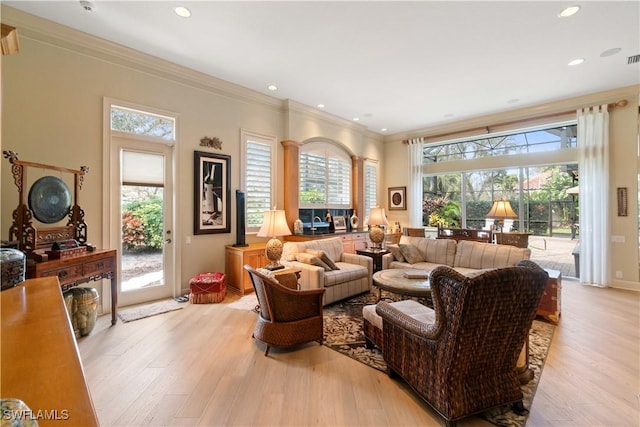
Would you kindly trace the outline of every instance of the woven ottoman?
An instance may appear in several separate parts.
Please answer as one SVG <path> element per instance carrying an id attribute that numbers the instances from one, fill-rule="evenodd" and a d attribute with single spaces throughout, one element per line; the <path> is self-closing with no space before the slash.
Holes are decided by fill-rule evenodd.
<path id="1" fill-rule="evenodd" d="M 217 272 L 211 273 L 200 273 L 190 280 L 189 284 L 190 288 L 189 301 L 193 304 L 197 304 L 218 303 L 223 301 L 226 295 L 225 274 Z"/>
<path id="2" fill-rule="evenodd" d="M 382 319 L 376 312 L 376 305 L 367 305 L 363 307 L 363 330 L 365 338 L 365 347 L 370 348 L 377 347 L 384 352 L 383 339 L 383 323 Z M 431 309 L 411 299 L 390 303 L 390 304 L 406 315 L 422 322 L 435 322 L 435 312 Z"/>

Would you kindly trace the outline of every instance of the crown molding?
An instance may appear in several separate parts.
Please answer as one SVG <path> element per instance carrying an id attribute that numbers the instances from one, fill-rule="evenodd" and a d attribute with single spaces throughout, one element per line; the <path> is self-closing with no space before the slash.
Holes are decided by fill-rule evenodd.
<path id="1" fill-rule="evenodd" d="M 21 38 L 51 45 L 121 66 L 131 68 L 152 75 L 174 81 L 199 89 L 227 97 L 253 103 L 259 103 L 276 109 L 281 112 L 283 107 L 283 101 L 247 88 L 176 64 L 71 28 L 21 11 L 2 4 L 1 9 L 2 21 L 19 29 Z"/>
<path id="2" fill-rule="evenodd" d="M 310 117 L 314 119 L 323 121 L 329 124 L 338 126 L 342 128 L 347 128 L 361 134 L 365 134 L 369 129 L 365 126 L 354 122 L 334 115 L 291 99 L 288 99 L 283 102 L 283 108 L 288 112 L 295 112 Z"/>

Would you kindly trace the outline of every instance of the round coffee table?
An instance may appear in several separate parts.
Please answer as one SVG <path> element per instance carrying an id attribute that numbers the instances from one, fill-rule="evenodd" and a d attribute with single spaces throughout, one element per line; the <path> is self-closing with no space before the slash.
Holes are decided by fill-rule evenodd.
<path id="1" fill-rule="evenodd" d="M 407 297 L 417 297 L 424 298 L 430 301 L 431 297 L 431 293 L 430 284 L 428 278 L 410 278 L 406 277 L 409 273 L 418 274 L 424 272 L 423 270 L 411 269 L 386 269 L 374 273 L 372 277 L 374 286 L 379 289 L 378 302 L 381 298 L 381 292 L 384 290 Z"/>

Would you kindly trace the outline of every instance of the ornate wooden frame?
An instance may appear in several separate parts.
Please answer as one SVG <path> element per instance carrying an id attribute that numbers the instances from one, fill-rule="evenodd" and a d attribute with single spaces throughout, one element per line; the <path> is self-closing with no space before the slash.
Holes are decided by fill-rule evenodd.
<path id="1" fill-rule="evenodd" d="M 79 194 L 84 180 L 84 176 L 90 169 L 86 166 L 81 166 L 80 171 L 63 167 L 49 165 L 18 160 L 18 153 L 8 150 L 3 150 L 3 155 L 12 165 L 12 172 L 19 196 L 18 205 L 13 212 L 13 222 L 9 230 L 9 240 L 16 242 L 19 249 L 26 253 L 28 257 L 41 261 L 34 252 L 38 249 L 50 248 L 55 241 L 71 239 L 75 239 L 81 244 L 87 244 L 87 225 L 84 219 L 84 211 L 79 205 Z M 60 226 L 36 229 L 32 223 L 33 213 L 27 205 L 26 200 L 28 191 L 26 187 L 28 167 L 53 170 L 55 171 L 74 174 L 73 202 L 68 215 L 68 221 L 66 226 Z"/>

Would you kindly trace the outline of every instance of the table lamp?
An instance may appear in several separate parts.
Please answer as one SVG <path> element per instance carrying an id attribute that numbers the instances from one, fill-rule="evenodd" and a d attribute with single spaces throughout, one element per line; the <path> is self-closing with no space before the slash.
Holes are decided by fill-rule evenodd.
<path id="1" fill-rule="evenodd" d="M 271 239 L 266 243 L 265 252 L 266 257 L 270 262 L 265 268 L 272 271 L 285 267 L 279 262 L 283 251 L 283 243 L 276 237 L 281 236 L 291 235 L 291 232 L 287 224 L 284 210 L 277 210 L 273 209 L 264 211 L 264 216 L 262 225 L 257 234 L 258 237 L 268 237 Z"/>
<path id="2" fill-rule="evenodd" d="M 511 205 L 508 200 L 501 199 L 494 201 L 492 208 L 486 215 L 487 218 L 494 219 L 498 220 L 498 227 L 501 233 L 503 232 L 504 220 L 508 218 L 517 218 L 518 216 L 513 210 Z"/>
<path id="3" fill-rule="evenodd" d="M 374 245 L 373 246 L 374 249 L 382 249 L 382 243 L 385 238 L 385 233 L 381 226 L 385 226 L 389 224 L 385 214 L 384 208 L 375 207 L 371 209 L 369 214 L 369 218 L 367 223 L 370 228 L 369 236 Z"/>

